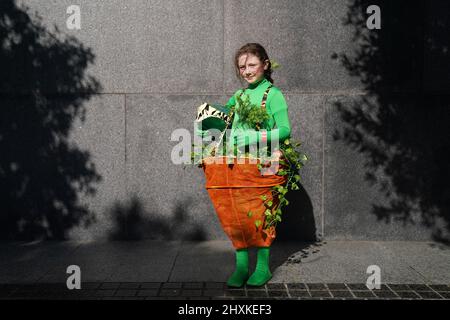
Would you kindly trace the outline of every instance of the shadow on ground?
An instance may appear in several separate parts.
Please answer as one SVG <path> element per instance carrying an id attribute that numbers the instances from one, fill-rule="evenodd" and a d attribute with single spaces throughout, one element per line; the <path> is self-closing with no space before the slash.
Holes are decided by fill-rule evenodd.
<path id="1" fill-rule="evenodd" d="M 319 252 L 322 245 L 327 242 L 278 242 L 273 244 L 270 253 L 271 257 L 270 260 L 270 264 L 272 272 L 273 272 L 279 267 L 283 265 L 298 264 L 302 262 L 302 259 L 306 259 L 308 257 L 312 254 Z M 256 259 L 254 256 L 254 262 Z"/>
<path id="2" fill-rule="evenodd" d="M 385 205 L 373 205 L 372 213 L 381 221 L 388 223 L 392 218 L 408 223 L 419 223 L 412 217 L 419 216 L 421 224 L 431 230 L 434 240 L 450 245 L 450 168 L 447 157 L 450 153 L 450 99 L 449 95 L 450 73 L 450 5 L 449 1 L 378 1 L 352 0 L 345 23 L 354 29 L 354 42 L 359 46 L 353 53 L 334 54 L 351 75 L 360 79 L 368 94 L 348 103 L 340 102 L 336 103 L 342 122 L 341 128 L 335 132 L 334 137 L 365 156 L 366 180 L 377 187 L 387 199 Z M 370 5 L 377 5 L 381 8 L 382 30 L 369 30 L 366 26 L 366 8 Z"/>
<path id="3" fill-rule="evenodd" d="M 0 91 L 0 193 L 1 197 L 0 238 L 4 240 L 66 239 L 66 231 L 79 224 L 88 225 L 95 217 L 78 201 L 81 194 L 91 195 L 95 193 L 95 185 L 102 178 L 98 175 L 88 152 L 81 150 L 68 139 L 75 119 L 84 120 L 86 109 L 83 104 L 102 88 L 97 80 L 85 74 L 89 65 L 94 63 L 94 53 L 73 37 L 65 37 L 57 29 L 50 31 L 43 26 L 41 19 L 37 14 L 30 15 L 28 8 L 16 4 L 14 0 L 3 0 L 0 4 L 0 68 L 1 72 Z"/>

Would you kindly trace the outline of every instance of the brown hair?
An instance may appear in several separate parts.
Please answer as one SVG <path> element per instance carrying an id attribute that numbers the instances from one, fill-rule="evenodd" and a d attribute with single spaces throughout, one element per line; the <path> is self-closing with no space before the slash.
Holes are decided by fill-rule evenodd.
<path id="1" fill-rule="evenodd" d="M 242 81 L 239 70 L 238 60 L 241 55 L 246 54 L 252 54 L 258 57 L 263 64 L 265 60 L 269 60 L 268 65 L 268 69 L 264 71 L 264 76 L 272 83 L 274 82 L 271 76 L 272 72 L 270 60 L 266 51 L 263 46 L 258 43 L 247 43 L 238 50 L 237 51 L 234 58 L 234 62 L 236 74 L 239 80 Z"/>

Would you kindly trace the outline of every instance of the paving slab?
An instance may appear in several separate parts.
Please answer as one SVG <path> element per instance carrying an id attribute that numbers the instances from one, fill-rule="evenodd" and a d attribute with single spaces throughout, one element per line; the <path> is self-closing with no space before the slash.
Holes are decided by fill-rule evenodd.
<path id="1" fill-rule="evenodd" d="M 367 271 L 368 266 L 375 265 L 380 267 L 382 283 L 448 283 L 450 257 L 445 252 L 437 251 L 431 243 L 415 242 L 403 242 L 399 241 L 391 242 L 359 241 L 328 241 L 320 246 L 312 245 L 297 253 L 273 272 L 272 282 L 304 282 L 315 283 L 326 282 L 365 283 L 370 275 Z M 415 257 L 420 250 L 420 258 Z"/>
<path id="2" fill-rule="evenodd" d="M 192 242 L 184 242 L 181 248 L 170 277 L 170 281 L 211 281 L 224 282 L 234 269 L 234 250 L 230 242 L 226 241 L 209 241 L 200 243 Z"/>
<path id="3" fill-rule="evenodd" d="M 69 265 L 78 265 L 81 269 L 82 282 L 94 290 L 95 283 L 106 283 L 111 290 L 136 290 L 140 289 L 157 290 L 164 284 L 164 290 L 179 290 L 222 289 L 225 282 L 234 269 L 234 249 L 229 241 L 216 240 L 212 241 L 176 241 L 146 240 L 145 241 L 77 242 L 0 243 L 0 284 L 7 286 L 17 284 L 60 285 L 65 283 L 68 276 L 66 270 Z M 359 291 L 367 290 L 364 286 L 369 275 L 367 268 L 374 265 L 380 267 L 381 283 L 393 286 L 384 286 L 382 290 L 419 291 L 445 292 L 441 296 L 447 295 L 450 281 L 450 247 L 431 242 L 397 241 L 328 241 L 312 243 L 288 242 L 275 241 L 271 249 L 271 269 L 274 277 L 269 281 L 270 289 L 275 291 L 288 284 L 291 290 L 329 290 L 340 291 L 348 289 Z M 250 270 L 254 270 L 256 259 L 256 249 L 249 250 Z M 205 287 L 203 283 L 209 283 L 210 287 Z"/>
<path id="4" fill-rule="evenodd" d="M 67 278 L 66 269 L 68 265 L 73 264 L 80 266 L 82 275 L 82 282 L 106 281 L 111 282 L 150 282 L 167 281 L 173 263 L 179 246 L 179 242 L 163 241 L 133 241 L 123 242 L 113 241 L 111 242 L 81 244 L 77 250 L 70 258 L 62 257 L 54 268 L 52 273 L 47 275 L 40 280 L 40 282 L 65 282 Z"/>
<path id="5" fill-rule="evenodd" d="M 33 283 L 40 280 L 57 267 L 58 263 L 61 259 L 69 260 L 69 258 L 81 244 L 74 242 L 48 242 L 42 243 L 38 241 L 27 243 L 0 243 L 0 283 Z"/>

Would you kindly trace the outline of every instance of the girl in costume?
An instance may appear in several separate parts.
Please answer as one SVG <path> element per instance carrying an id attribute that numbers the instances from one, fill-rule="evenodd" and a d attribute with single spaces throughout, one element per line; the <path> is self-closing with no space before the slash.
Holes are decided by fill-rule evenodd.
<path id="1" fill-rule="evenodd" d="M 255 228 L 253 224 L 256 218 L 249 218 L 246 213 L 250 202 L 256 203 L 261 200 L 258 195 L 264 190 L 270 194 L 270 190 L 266 188 L 258 188 L 261 184 L 265 186 L 281 184 L 285 181 L 283 177 L 275 175 L 271 177 L 262 177 L 256 167 L 247 167 L 243 165 L 227 172 L 227 182 L 232 180 L 239 181 L 240 186 L 245 185 L 252 188 L 232 189 L 220 189 L 216 186 L 207 186 L 208 192 L 212 198 L 222 226 L 225 232 L 231 240 L 235 249 L 236 266 L 232 275 L 228 278 L 227 285 L 231 287 L 240 287 L 246 284 L 252 286 L 263 286 L 272 276 L 269 265 L 270 246 L 276 235 L 269 236 L 260 228 Z M 270 119 L 263 122 L 260 130 L 253 129 L 239 119 L 239 112 L 234 112 L 229 142 L 240 148 L 246 148 L 250 145 L 262 143 L 270 145 L 272 140 L 277 139 L 281 143 L 290 137 L 291 128 L 288 116 L 288 107 L 281 90 L 273 85 L 271 62 L 265 49 L 259 43 L 248 43 L 239 49 L 235 55 L 234 62 L 238 78 L 246 83 L 246 88 L 238 90 L 229 100 L 226 105 L 227 110 L 234 106 L 237 111 L 239 107 L 238 97 L 247 96 L 251 103 L 266 109 Z M 254 272 L 250 275 L 249 266 L 248 249 L 252 247 L 257 248 L 257 263 Z M 208 166 L 205 172 L 208 181 L 220 178 Z M 263 207 L 257 215 L 264 217 L 264 208 Z M 229 202 L 233 203 L 234 208 L 229 210 Z M 249 168 L 255 168 L 251 174 Z"/>

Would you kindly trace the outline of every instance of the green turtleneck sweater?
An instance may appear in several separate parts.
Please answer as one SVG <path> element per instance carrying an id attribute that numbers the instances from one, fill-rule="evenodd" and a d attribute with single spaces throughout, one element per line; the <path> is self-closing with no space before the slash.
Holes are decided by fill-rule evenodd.
<path id="1" fill-rule="evenodd" d="M 280 89 L 274 86 L 272 86 L 267 97 L 266 104 L 266 109 L 269 115 L 269 119 L 266 123 L 266 126 L 262 128 L 267 130 L 267 141 L 269 144 L 272 139 L 278 139 L 281 143 L 291 135 L 291 128 L 288 115 L 288 107 L 284 97 Z M 262 99 L 265 91 L 271 83 L 267 78 L 263 77 L 262 79 L 254 83 L 248 85 L 242 97 L 244 99 L 244 95 L 248 95 L 251 103 L 261 106 Z M 231 139 L 232 139 L 239 134 L 235 129 L 240 129 L 245 130 L 244 134 L 254 137 L 249 143 L 244 143 L 246 145 L 258 142 L 261 140 L 261 132 L 253 130 L 240 121 L 238 114 L 235 113 L 231 131 Z M 243 89 L 239 89 L 229 100 L 226 105 L 227 108 L 236 105 L 236 109 L 239 108 L 236 97 L 240 95 Z"/>

